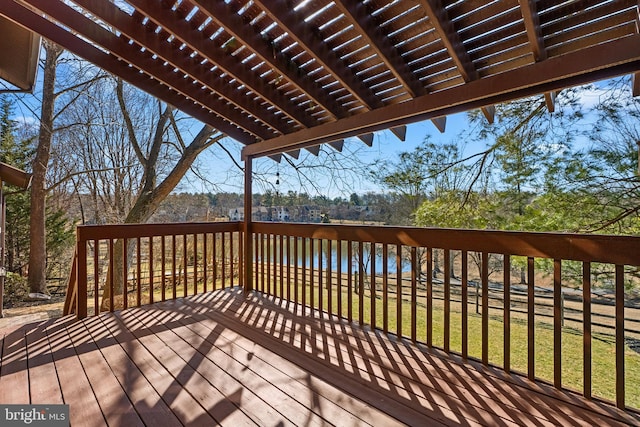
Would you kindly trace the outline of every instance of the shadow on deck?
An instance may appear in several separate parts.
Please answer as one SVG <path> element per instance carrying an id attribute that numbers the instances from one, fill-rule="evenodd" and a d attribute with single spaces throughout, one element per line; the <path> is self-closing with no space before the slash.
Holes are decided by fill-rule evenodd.
<path id="1" fill-rule="evenodd" d="M 640 424 L 639 420 L 620 410 L 514 376 L 417 346 L 320 314 L 302 317 L 293 304 L 254 294 L 245 299 L 240 289 L 228 289 L 75 321 L 71 316 L 0 331 L 0 404 L 70 404 L 72 426 L 123 425 L 188 426 L 231 425 L 299 426 L 340 425 L 593 425 Z"/>

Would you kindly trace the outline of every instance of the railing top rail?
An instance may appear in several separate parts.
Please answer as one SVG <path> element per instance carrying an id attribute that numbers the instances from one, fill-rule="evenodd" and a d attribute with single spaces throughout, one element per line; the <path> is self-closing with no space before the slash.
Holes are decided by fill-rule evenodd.
<path id="1" fill-rule="evenodd" d="M 83 241 L 99 239 L 110 239 L 129 238 L 194 234 L 221 232 L 236 232 L 242 229 L 242 222 L 194 222 L 192 223 L 163 223 L 129 224 L 93 225 L 83 225 L 77 226 L 77 237 L 78 241 Z"/>
<path id="2" fill-rule="evenodd" d="M 281 234 L 300 237 L 323 239 L 360 241 L 376 243 L 396 244 L 419 247 L 428 247 L 457 250 L 473 251 L 568 260 L 609 263 L 623 265 L 640 265 L 640 236 L 594 235 L 567 233 L 526 232 L 510 231 L 450 229 L 434 228 L 317 224 L 254 222 L 251 231 L 268 234 Z"/>

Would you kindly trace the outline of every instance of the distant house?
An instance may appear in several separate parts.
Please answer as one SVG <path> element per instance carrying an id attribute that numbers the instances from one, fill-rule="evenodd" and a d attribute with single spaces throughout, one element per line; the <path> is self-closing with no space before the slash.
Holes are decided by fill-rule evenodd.
<path id="1" fill-rule="evenodd" d="M 231 221 L 244 221 L 244 207 L 241 207 L 237 208 L 229 209 L 229 214 L 228 214 L 230 222 Z"/>
<path id="2" fill-rule="evenodd" d="M 252 207 L 252 221 L 266 221 L 270 220 L 269 209 L 261 206 L 262 207 Z M 236 207 L 229 210 L 228 216 L 230 221 L 244 221 L 244 207 Z"/>

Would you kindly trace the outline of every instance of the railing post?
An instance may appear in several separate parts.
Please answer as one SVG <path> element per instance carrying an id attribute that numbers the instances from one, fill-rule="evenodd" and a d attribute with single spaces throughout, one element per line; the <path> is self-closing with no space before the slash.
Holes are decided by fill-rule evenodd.
<path id="1" fill-rule="evenodd" d="M 244 259 L 244 291 L 245 295 L 252 291 L 253 287 L 253 272 L 252 249 L 252 243 L 253 239 L 252 232 L 252 168 L 253 158 L 248 155 L 245 159 L 245 171 L 244 202 L 244 239 L 243 252 L 241 255 Z"/>
<path id="2" fill-rule="evenodd" d="M 76 232 L 76 237 L 77 245 L 76 252 L 78 258 L 76 284 L 77 288 L 76 299 L 76 315 L 78 320 L 82 319 L 87 317 L 87 266 L 86 262 L 87 258 L 86 242 L 82 236 L 80 227 L 77 227 Z M 98 310 L 98 306 L 94 309 Z"/>

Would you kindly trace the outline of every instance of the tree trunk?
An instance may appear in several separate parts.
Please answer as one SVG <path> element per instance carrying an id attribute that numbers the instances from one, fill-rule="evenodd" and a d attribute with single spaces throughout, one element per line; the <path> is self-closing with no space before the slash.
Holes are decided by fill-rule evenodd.
<path id="1" fill-rule="evenodd" d="M 44 68 L 41 117 L 38 144 L 33 165 L 33 174 L 31 192 L 30 232 L 30 250 L 28 282 L 30 293 L 41 294 L 46 294 L 46 231 L 45 227 L 46 209 L 46 176 L 49 160 L 53 130 L 55 95 L 56 67 L 58 58 L 62 52 L 61 48 L 52 43 L 47 41 L 43 43 L 46 56 Z"/>

